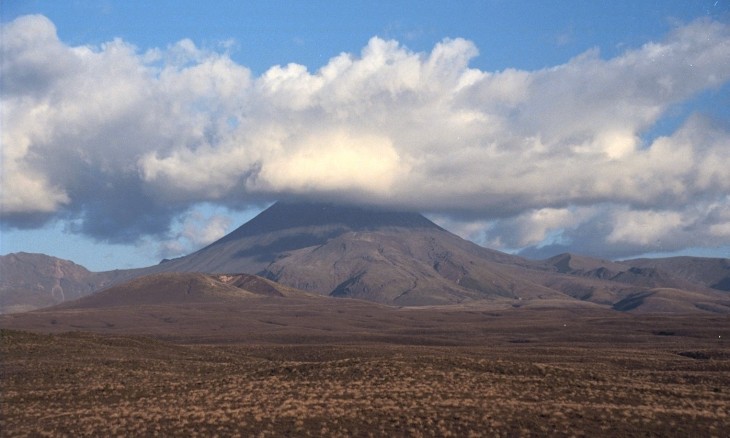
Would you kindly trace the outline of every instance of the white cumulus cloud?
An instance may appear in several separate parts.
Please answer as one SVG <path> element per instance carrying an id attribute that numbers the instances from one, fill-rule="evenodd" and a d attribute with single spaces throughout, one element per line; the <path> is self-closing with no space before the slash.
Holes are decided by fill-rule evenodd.
<path id="1" fill-rule="evenodd" d="M 190 39 L 143 52 L 119 39 L 97 46 L 70 46 L 59 40 L 53 23 L 43 16 L 25 16 L 3 26 L 2 65 L 2 220 L 10 226 L 29 227 L 55 217 L 74 218 L 78 231 L 100 239 L 124 242 L 169 233 L 171 223 L 200 201 L 236 208 L 289 196 L 361 201 L 437 213 L 473 234 L 477 223 L 484 242 L 537 254 L 544 246 L 560 244 L 588 250 L 604 247 L 612 254 L 639 253 L 659 240 L 672 249 L 701 243 L 730 245 L 728 214 L 730 131 L 727 122 L 693 114 L 676 131 L 654 139 L 646 136 L 668 111 L 703 92 L 727 88 L 730 77 L 730 25 L 703 19 L 677 27 L 671 34 L 606 60 L 594 49 L 559 65 L 535 71 L 508 69 L 494 73 L 469 66 L 479 49 L 471 42 L 460 38 L 443 40 L 427 52 L 414 52 L 396 41 L 373 37 L 359 53 L 339 53 L 313 72 L 298 63 L 272 67 L 258 77 L 223 53 L 198 48 Z M 186 237 L 198 245 L 209 239 L 191 236 Z M 204 236 L 219 234 L 220 227 L 213 226 Z"/>

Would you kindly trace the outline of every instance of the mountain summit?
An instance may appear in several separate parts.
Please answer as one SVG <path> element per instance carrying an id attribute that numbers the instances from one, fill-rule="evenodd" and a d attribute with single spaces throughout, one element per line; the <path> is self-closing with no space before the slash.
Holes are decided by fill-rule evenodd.
<path id="1" fill-rule="evenodd" d="M 204 248 L 184 257 L 172 260 L 166 260 L 152 271 L 169 271 L 223 273 L 263 273 L 271 262 L 284 256 L 291 251 L 324 244 L 331 239 L 346 233 L 357 232 L 369 232 L 386 229 L 395 230 L 411 229 L 426 230 L 443 230 L 420 214 L 365 207 L 324 203 L 309 203 L 277 202 L 249 221 L 227 235 Z"/>
<path id="2" fill-rule="evenodd" d="M 428 228 L 441 229 L 437 225 L 418 213 L 393 211 L 375 208 L 350 205 L 338 205 L 326 203 L 297 203 L 277 202 L 254 218 L 212 245 L 215 245 L 231 240 L 289 229 L 330 227 L 345 229 L 352 231 L 362 231 L 373 230 L 386 227 L 411 228 Z"/>

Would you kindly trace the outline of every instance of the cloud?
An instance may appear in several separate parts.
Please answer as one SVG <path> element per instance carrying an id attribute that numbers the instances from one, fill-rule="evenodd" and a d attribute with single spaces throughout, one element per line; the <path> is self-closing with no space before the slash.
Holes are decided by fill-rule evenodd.
<path id="1" fill-rule="evenodd" d="M 719 201 L 705 202 L 699 201 L 682 209 L 671 210 L 655 209 L 633 209 L 624 205 L 602 205 L 584 209 L 582 218 L 561 229 L 556 239 L 522 247 L 520 253 L 525 256 L 533 258 L 543 258 L 567 251 L 610 258 L 627 258 L 646 253 L 676 253 L 688 249 L 705 248 L 709 249 L 727 247 L 730 234 L 730 195 Z"/>
<path id="2" fill-rule="evenodd" d="M 226 214 L 211 212 L 209 206 L 197 204 L 174 220 L 173 229 L 161 242 L 144 242 L 147 247 L 156 248 L 158 258 L 172 258 L 187 254 L 216 241 L 227 234 L 232 224 L 232 218 Z"/>
<path id="3" fill-rule="evenodd" d="M 593 208 L 589 207 L 582 208 L 544 208 L 527 211 L 507 221 L 502 221 L 492 228 L 491 234 L 495 240 L 492 245 L 510 248 L 521 248 L 540 244 L 549 238 L 559 239 L 563 233 L 576 227 L 593 215 Z"/>
<path id="4" fill-rule="evenodd" d="M 395 177 L 399 172 L 399 156 L 389 139 L 373 135 L 354 136 L 343 129 L 330 133 L 318 133 L 315 137 L 298 141 L 296 147 L 287 149 L 286 154 L 271 157 L 262 167 L 255 181 L 250 181 L 249 188 L 253 191 L 259 190 L 282 191 L 297 193 L 306 193 L 313 191 L 366 190 L 373 193 L 384 195 L 390 191 Z"/>
<path id="5" fill-rule="evenodd" d="M 340 53 L 314 72 L 299 64 L 274 66 L 258 77 L 223 53 L 198 48 L 190 39 L 143 52 L 119 39 L 94 47 L 70 47 L 58 39 L 54 25 L 44 16 L 25 16 L 3 26 L 2 105 L 2 221 L 7 226 L 33 227 L 42 219 L 67 218 L 78 224 L 77 231 L 105 241 L 133 242 L 146 236 L 169 236 L 171 225 L 200 201 L 237 208 L 278 198 L 294 196 L 368 202 L 435 212 L 490 245 L 532 253 L 556 245 L 622 254 L 653 250 L 659 239 L 664 247 L 677 248 L 700 243 L 728 245 L 730 133 L 727 123 L 694 114 L 674 132 L 652 140 L 646 134 L 673 108 L 706 91 L 727 87 L 730 80 L 730 26 L 703 19 L 678 27 L 662 41 L 654 41 L 607 60 L 593 49 L 557 66 L 535 71 L 509 69 L 493 73 L 469 67 L 479 48 L 465 39 L 445 39 L 428 52 L 413 52 L 396 41 L 373 37 L 358 54 Z M 187 236 L 192 245 L 205 241 Z"/>

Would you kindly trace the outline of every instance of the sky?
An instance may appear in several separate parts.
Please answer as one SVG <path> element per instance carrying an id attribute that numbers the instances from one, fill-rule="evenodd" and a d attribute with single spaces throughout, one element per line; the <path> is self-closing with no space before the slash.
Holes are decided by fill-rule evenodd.
<path id="1" fill-rule="evenodd" d="M 730 258 L 730 0 L 533 1 L 229 1 L 3 0 L 0 4 L 1 47 L 0 94 L 2 157 L 0 168 L 0 253 L 40 252 L 73 261 L 95 271 L 146 266 L 194 251 L 225 235 L 279 199 L 361 203 L 422 212 L 442 226 L 484 246 L 537 259 L 568 252 L 613 259 L 680 254 Z"/>

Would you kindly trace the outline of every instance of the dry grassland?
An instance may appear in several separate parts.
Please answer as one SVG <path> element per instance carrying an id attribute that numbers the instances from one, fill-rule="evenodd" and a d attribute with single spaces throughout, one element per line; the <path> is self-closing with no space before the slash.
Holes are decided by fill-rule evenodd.
<path id="1" fill-rule="evenodd" d="M 566 342 L 540 338 L 538 327 L 530 336 L 468 345 L 399 345 L 393 342 L 358 342 L 349 338 L 326 344 L 241 343 L 208 345 L 162 341 L 144 337 L 85 333 L 44 334 L 2 330 L 2 380 L 0 432 L 4 436 L 453 436 L 727 436 L 730 426 L 730 349 L 720 340 L 695 335 L 688 328 L 685 335 L 669 332 L 648 333 L 646 339 L 628 342 Z"/>

